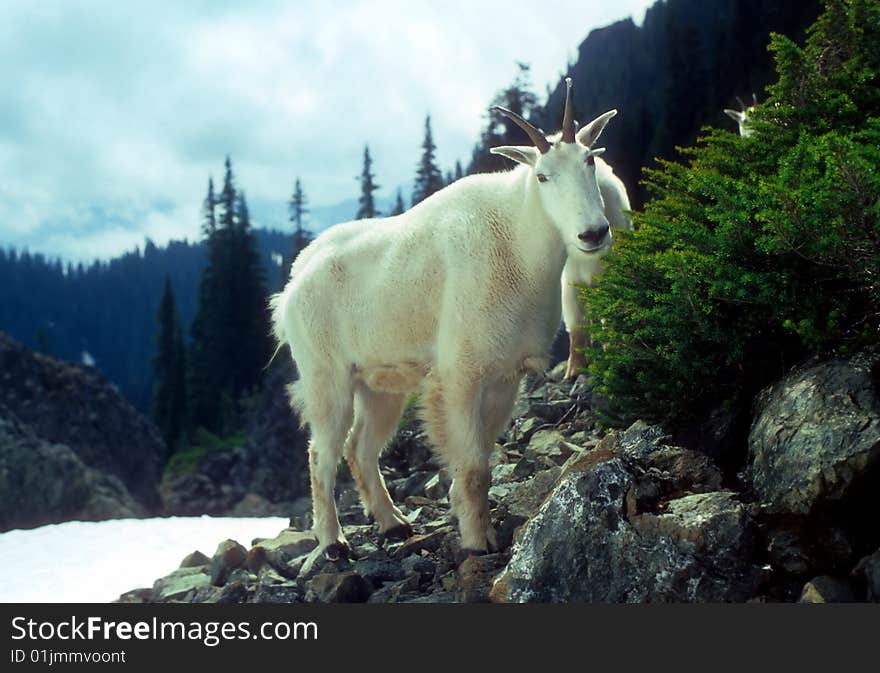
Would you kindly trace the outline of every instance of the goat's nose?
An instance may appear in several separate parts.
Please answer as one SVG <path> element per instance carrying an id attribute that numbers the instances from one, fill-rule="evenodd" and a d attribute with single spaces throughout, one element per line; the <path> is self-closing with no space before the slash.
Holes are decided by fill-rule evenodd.
<path id="1" fill-rule="evenodd" d="M 597 247 L 604 241 L 609 231 L 609 225 L 606 222 L 598 226 L 598 227 L 586 230 L 578 234 L 578 238 L 592 247 Z"/>

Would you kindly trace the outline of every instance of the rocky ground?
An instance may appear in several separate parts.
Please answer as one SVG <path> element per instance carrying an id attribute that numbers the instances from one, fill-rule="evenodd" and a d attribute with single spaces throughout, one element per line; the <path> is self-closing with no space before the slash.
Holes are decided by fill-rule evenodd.
<path id="1" fill-rule="evenodd" d="M 586 378 L 563 383 L 560 369 L 526 382 L 508 433 L 495 452 L 489 497 L 500 548 L 497 553 L 461 558 L 459 540 L 447 503 L 448 476 L 438 469 L 417 423 L 403 429 L 383 459 L 383 471 L 393 497 L 412 523 L 415 535 L 402 543 L 383 540 L 362 511 L 353 484 L 342 476 L 338 492 L 341 519 L 354 554 L 347 560 L 321 562 L 301 573 L 305 559 L 313 548 L 307 500 L 297 500 L 290 527 L 271 540 L 221 541 L 212 557 L 194 551 L 169 575 L 120 597 L 121 602 L 580 602 L 787 601 L 822 602 L 880 600 L 880 529 L 875 524 L 880 476 L 880 355 L 863 354 L 854 358 L 807 363 L 761 395 L 755 406 L 748 444 L 742 451 L 739 474 L 721 470 L 700 446 L 676 446 L 663 428 L 638 421 L 625 431 L 607 433 L 596 427 Z"/>

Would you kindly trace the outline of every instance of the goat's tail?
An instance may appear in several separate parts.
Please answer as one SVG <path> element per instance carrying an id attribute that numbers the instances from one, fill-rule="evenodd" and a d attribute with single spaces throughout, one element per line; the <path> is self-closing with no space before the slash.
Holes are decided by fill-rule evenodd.
<path id="1" fill-rule="evenodd" d="M 263 370 L 268 368 L 274 360 L 277 355 L 286 343 L 285 317 L 287 298 L 286 288 L 281 292 L 270 295 L 269 306 L 271 313 L 272 331 L 277 343 L 275 350 Z"/>

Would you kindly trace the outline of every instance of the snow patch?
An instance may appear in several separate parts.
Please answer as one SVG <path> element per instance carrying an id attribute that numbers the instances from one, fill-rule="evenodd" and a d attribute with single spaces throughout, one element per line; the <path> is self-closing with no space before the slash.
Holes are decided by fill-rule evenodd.
<path id="1" fill-rule="evenodd" d="M 0 602 L 42 603 L 109 602 L 128 590 L 152 586 L 154 581 L 176 569 L 183 558 L 191 552 L 198 550 L 211 557 L 220 541 L 231 538 L 249 548 L 252 538 L 275 536 L 288 525 L 288 519 L 275 517 L 259 518 L 216 518 L 203 516 L 113 520 L 98 522 L 67 522 L 26 530 L 13 530 L 0 534 L 0 565 L 3 569 L 5 580 L 0 583 Z"/>

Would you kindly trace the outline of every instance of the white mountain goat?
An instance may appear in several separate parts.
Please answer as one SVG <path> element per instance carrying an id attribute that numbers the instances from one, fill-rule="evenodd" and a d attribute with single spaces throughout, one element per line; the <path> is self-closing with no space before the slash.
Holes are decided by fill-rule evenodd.
<path id="1" fill-rule="evenodd" d="M 739 111 L 731 109 L 723 109 L 726 114 L 737 122 L 739 129 L 740 136 L 745 137 L 751 136 L 753 132 L 749 125 L 749 117 L 754 109 L 757 105 L 757 98 L 753 92 L 753 104 L 747 107 L 737 95 L 736 99 L 740 107 Z"/>
<path id="2" fill-rule="evenodd" d="M 275 333 L 280 343 L 288 343 L 300 377 L 291 387 L 292 404 L 311 431 L 309 450 L 315 533 L 319 542 L 309 564 L 321 553 L 332 560 L 349 553 L 334 503 L 334 486 L 339 458 L 345 456 L 364 504 L 386 538 L 399 539 L 413 533 L 405 517 L 393 504 L 378 467 L 378 455 L 397 427 L 408 394 L 420 391 L 423 417 L 430 441 L 454 478 L 449 500 L 457 516 L 464 553 L 485 553 L 495 542 L 488 509 L 489 453 L 508 422 L 523 373 L 544 370 L 561 314 L 560 276 L 570 254 L 599 257 L 609 249 L 612 236 L 598 184 L 595 141 L 617 110 L 610 110 L 577 131 L 569 81 L 561 136 L 552 144 L 542 132 L 511 111 L 499 109 L 527 132 L 536 146 L 503 146 L 490 150 L 521 164 L 509 172 L 474 175 L 460 179 L 397 217 L 341 223 L 323 232 L 294 260 L 288 285 L 271 300 Z"/>
<path id="3" fill-rule="evenodd" d="M 563 318 L 569 337 L 569 354 L 565 378 L 574 378 L 587 365 L 583 350 L 589 340 L 583 327 L 586 320 L 586 315 L 583 304 L 580 300 L 578 286 L 590 285 L 596 275 L 602 271 L 601 258 L 604 255 L 595 253 L 585 254 L 577 250 L 570 252 L 562 273 L 562 304 Z M 631 208 L 626 188 L 607 163 L 597 156 L 595 163 L 599 189 L 604 203 L 604 213 L 612 229 L 633 230 L 632 221 L 627 213 Z"/>

